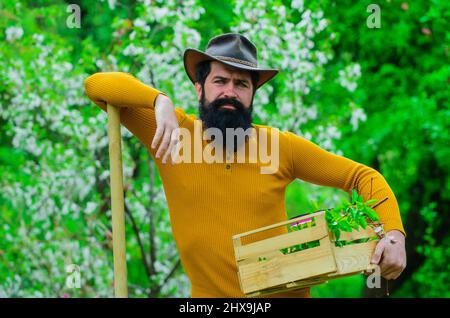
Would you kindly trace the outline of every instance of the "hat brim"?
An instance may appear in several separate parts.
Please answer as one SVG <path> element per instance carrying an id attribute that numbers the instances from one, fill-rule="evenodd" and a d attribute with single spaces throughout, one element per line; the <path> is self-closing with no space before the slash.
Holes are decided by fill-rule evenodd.
<path id="1" fill-rule="evenodd" d="M 275 69 L 257 68 L 238 63 L 227 61 L 225 61 L 195 49 L 187 49 L 184 53 L 184 66 L 187 74 L 192 83 L 196 83 L 195 74 L 195 69 L 197 64 L 203 61 L 217 61 L 226 65 L 242 70 L 248 71 L 255 72 L 259 73 L 259 80 L 256 86 L 256 90 L 257 89 L 277 75 L 279 71 Z"/>

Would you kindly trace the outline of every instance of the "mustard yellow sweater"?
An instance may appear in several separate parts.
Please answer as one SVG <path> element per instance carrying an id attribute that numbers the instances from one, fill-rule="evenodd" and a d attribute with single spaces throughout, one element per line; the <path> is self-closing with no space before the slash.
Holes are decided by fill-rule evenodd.
<path id="1" fill-rule="evenodd" d="M 396 229 L 404 232 L 397 202 L 394 194 L 381 174 L 369 167 L 346 158 L 327 152 L 311 142 L 290 132 L 279 132 L 279 170 L 272 174 L 260 174 L 260 163 L 201 163 L 161 164 L 162 157 L 155 159 L 156 149 L 150 147 L 156 128 L 154 105 L 155 99 L 161 92 L 142 83 L 130 74 L 118 72 L 107 72 L 93 74 L 84 81 L 85 89 L 89 98 L 105 111 L 107 103 L 120 108 L 121 123 L 142 142 L 154 158 L 162 180 L 169 209 L 172 229 L 182 264 L 190 280 L 192 297 L 243 297 L 238 279 L 232 240 L 233 235 L 248 231 L 286 220 L 285 197 L 285 187 L 297 178 L 320 185 L 338 188 L 350 193 L 353 187 L 367 199 L 372 177 L 372 198 L 381 199 L 387 196 L 388 200 L 376 208 L 386 231 Z M 195 116 L 186 114 L 181 108 L 176 107 L 175 111 L 180 127 L 186 128 L 193 133 Z M 307 297 L 311 294 L 308 288 L 298 291 L 275 295 L 273 297 Z M 253 125 L 257 129 L 276 129 L 267 126 Z"/>

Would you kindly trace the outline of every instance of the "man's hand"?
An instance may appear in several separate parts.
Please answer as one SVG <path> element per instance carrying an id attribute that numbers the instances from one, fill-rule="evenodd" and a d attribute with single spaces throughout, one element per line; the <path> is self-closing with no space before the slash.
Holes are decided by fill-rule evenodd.
<path id="1" fill-rule="evenodd" d="M 382 277 L 388 280 L 397 279 L 406 267 L 406 261 L 405 238 L 402 232 L 395 230 L 387 232 L 386 236 L 378 242 L 374 253 L 372 257 L 371 263 L 379 265 Z"/>
<path id="2" fill-rule="evenodd" d="M 156 99 L 155 104 L 155 112 L 157 127 L 155 135 L 153 139 L 151 147 L 155 148 L 162 137 L 162 141 L 156 154 L 156 159 L 163 155 L 162 163 L 165 164 L 169 155 L 170 155 L 172 151 L 176 152 L 179 138 L 178 122 L 174 110 L 173 104 L 169 97 L 162 94 L 159 94 Z M 176 163 L 176 158 L 172 157 L 172 164 Z"/>

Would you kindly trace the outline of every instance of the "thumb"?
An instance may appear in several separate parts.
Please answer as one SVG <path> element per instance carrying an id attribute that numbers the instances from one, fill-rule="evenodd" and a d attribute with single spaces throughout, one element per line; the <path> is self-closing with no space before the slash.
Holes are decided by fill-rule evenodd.
<path id="1" fill-rule="evenodd" d="M 384 240 L 378 243 L 376 247 L 373 255 L 371 261 L 372 264 L 379 264 L 381 257 L 385 247 Z"/>

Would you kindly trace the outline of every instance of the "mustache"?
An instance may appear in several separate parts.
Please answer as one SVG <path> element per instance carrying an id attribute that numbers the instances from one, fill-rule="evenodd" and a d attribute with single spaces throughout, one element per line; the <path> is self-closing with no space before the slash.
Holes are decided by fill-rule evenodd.
<path id="1" fill-rule="evenodd" d="M 244 111 L 245 109 L 245 107 L 241 102 L 236 99 L 232 98 L 220 98 L 215 100 L 208 105 L 208 108 L 212 109 L 217 110 L 222 106 L 227 105 L 231 105 L 236 108 L 237 111 Z"/>

